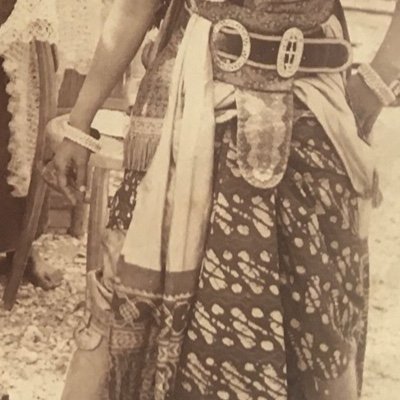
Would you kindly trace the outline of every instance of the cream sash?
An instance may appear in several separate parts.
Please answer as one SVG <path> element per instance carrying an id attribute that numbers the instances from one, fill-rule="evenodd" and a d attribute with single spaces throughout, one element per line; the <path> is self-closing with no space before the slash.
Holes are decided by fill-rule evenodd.
<path id="1" fill-rule="evenodd" d="M 210 22 L 194 13 L 190 19 L 177 55 L 174 67 L 167 111 L 163 124 L 161 139 L 153 160 L 138 190 L 137 202 L 122 252 L 122 260 L 124 264 L 160 271 L 164 269 L 169 272 L 183 272 L 195 269 L 200 265 L 211 205 L 215 123 L 212 63 L 209 47 Z"/>

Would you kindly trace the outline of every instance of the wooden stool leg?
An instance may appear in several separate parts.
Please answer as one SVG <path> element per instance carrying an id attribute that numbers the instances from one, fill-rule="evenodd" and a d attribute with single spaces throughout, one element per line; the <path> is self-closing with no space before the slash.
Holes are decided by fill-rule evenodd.
<path id="1" fill-rule="evenodd" d="M 5 289 L 4 296 L 3 295 L 4 306 L 7 310 L 11 310 L 15 302 L 18 289 L 24 274 L 32 244 L 35 239 L 41 215 L 42 209 L 46 194 L 47 186 L 46 184 L 37 171 L 32 174 L 32 179 L 27 200 L 27 207 L 25 213 L 21 234 L 13 257 L 11 274 Z"/>
<path id="2" fill-rule="evenodd" d="M 91 193 L 89 217 L 88 228 L 87 251 L 87 272 L 102 267 L 103 259 L 102 248 L 101 243 L 105 227 L 107 222 L 108 210 L 108 196 L 109 174 L 109 170 L 101 168 L 95 167 L 93 173 L 91 184 Z"/>
<path id="3" fill-rule="evenodd" d="M 67 233 L 73 237 L 80 238 L 84 236 L 85 230 L 85 225 L 87 213 L 87 206 L 84 202 L 80 202 L 72 209 L 71 222 L 70 226 L 68 229 Z"/>

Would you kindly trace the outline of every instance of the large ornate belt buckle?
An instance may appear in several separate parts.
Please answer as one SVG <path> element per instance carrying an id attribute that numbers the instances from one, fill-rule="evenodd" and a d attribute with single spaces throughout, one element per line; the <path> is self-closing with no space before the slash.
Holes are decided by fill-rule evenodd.
<path id="1" fill-rule="evenodd" d="M 304 49 L 304 37 L 303 32 L 299 29 L 294 27 L 289 29 L 283 34 L 278 52 L 277 59 L 277 72 L 281 78 L 290 78 L 294 76 L 300 67 Z"/>
<path id="2" fill-rule="evenodd" d="M 214 60 L 216 64 L 222 71 L 229 72 L 234 72 L 241 69 L 249 59 L 251 50 L 251 41 L 250 36 L 246 28 L 238 21 L 231 19 L 225 19 L 217 22 L 213 27 L 211 39 L 212 39 L 212 43 L 216 43 L 218 34 L 223 31 L 227 33 L 237 34 L 240 36 L 242 43 L 242 51 L 239 57 L 215 49 L 214 54 Z"/>

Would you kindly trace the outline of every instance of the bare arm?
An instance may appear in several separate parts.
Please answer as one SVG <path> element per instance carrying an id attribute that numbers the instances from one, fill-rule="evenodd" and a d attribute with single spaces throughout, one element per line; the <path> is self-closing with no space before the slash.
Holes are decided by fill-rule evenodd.
<path id="1" fill-rule="evenodd" d="M 379 49 L 371 63 L 372 66 L 385 82 L 389 84 L 398 77 L 400 76 L 400 2 L 398 1 L 396 5 L 392 20 L 385 37 Z M 377 118 L 382 110 L 382 106 L 375 95 L 365 84 L 359 75 L 355 74 L 349 79 L 348 86 L 348 92 L 352 106 L 363 132 L 365 136 L 368 136 Z"/>
<path id="2" fill-rule="evenodd" d="M 153 22 L 155 14 L 160 4 L 160 0 L 115 0 L 105 23 L 89 72 L 70 116 L 70 124 L 76 128 L 88 133 L 95 115 L 111 92 L 138 50 L 147 31 Z M 71 186 L 78 190 L 86 184 L 86 167 L 90 152 L 85 148 L 69 140 L 64 140 L 57 150 L 53 160 L 57 172 L 58 184 L 60 188 L 72 203 L 76 202 L 76 191 L 71 190 Z"/>
<path id="3" fill-rule="evenodd" d="M 400 75 L 400 2 L 397 1 L 393 17 L 391 23 L 384 40 L 371 64 L 383 79 L 388 84 Z"/>
<path id="4" fill-rule="evenodd" d="M 102 105 L 126 69 L 139 48 L 148 29 L 153 22 L 154 16 L 160 2 L 159 0 L 115 0 L 107 19 L 93 59 L 91 67 L 70 117 L 70 123 L 83 130 L 87 131 L 97 111 Z"/>

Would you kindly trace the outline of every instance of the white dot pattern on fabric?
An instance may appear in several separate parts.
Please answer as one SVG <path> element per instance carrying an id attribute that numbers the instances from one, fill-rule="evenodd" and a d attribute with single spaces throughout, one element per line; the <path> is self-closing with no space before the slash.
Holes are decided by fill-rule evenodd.
<path id="1" fill-rule="evenodd" d="M 265 190 L 256 188 L 244 182 L 237 161 L 238 156 L 232 136 L 227 134 L 218 152 L 210 228 L 198 286 L 178 367 L 176 398 L 195 400 L 205 397 L 251 400 L 288 400 L 286 390 L 287 372 L 314 384 L 337 377 L 347 369 L 350 353 L 348 343 L 357 336 L 362 351 L 366 294 L 367 259 L 365 243 L 358 238 L 354 228 L 357 210 L 352 189 L 338 158 L 332 157 L 334 151 L 317 124 L 312 132 L 304 128 L 299 135 L 294 130 L 293 145 L 285 177 L 277 187 Z M 123 221 L 126 216 L 131 217 L 131 208 L 125 210 L 126 187 L 119 191 L 119 215 L 111 211 L 114 221 Z M 128 191 L 135 187 L 134 174 L 127 178 Z M 315 385 L 316 397 L 323 399 L 322 386 Z M 128 192 L 128 198 L 131 203 L 132 194 Z"/>

